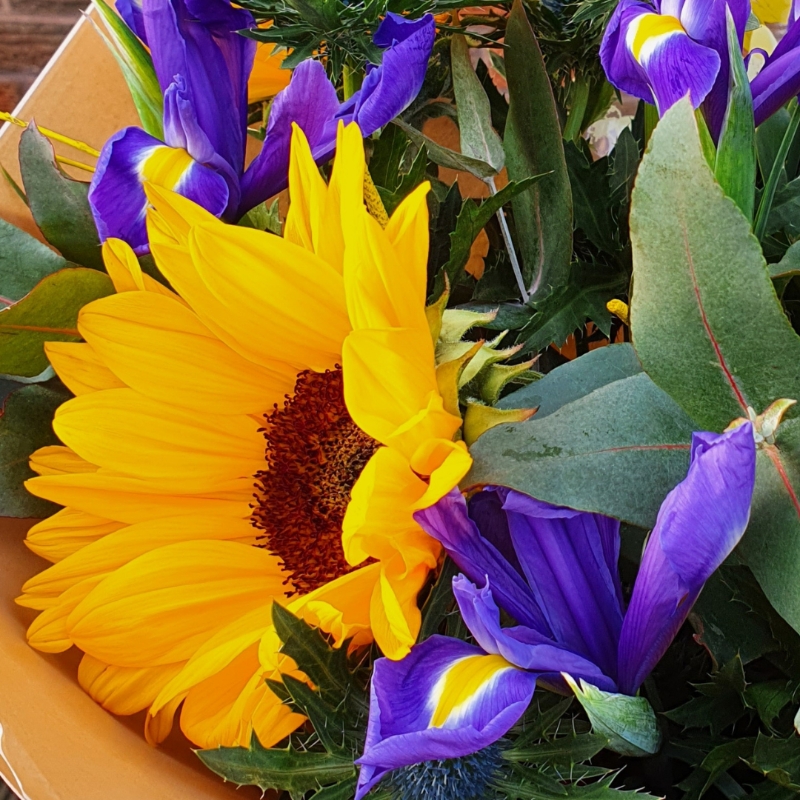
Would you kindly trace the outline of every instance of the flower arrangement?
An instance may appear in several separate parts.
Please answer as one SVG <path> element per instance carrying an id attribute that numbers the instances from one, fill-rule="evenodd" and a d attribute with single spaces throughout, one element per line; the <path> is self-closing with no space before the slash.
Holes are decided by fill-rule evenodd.
<path id="1" fill-rule="evenodd" d="M 169 737 L 222 780 L 297 800 L 611 800 L 632 793 L 690 800 L 787 800 L 800 792 L 800 343 L 797 304 L 800 270 L 800 21 L 794 5 L 743 0 L 550 0 L 469 7 L 454 0 L 375 2 L 252 0 L 93 0 L 98 45 L 111 48 L 141 121 L 94 146 L 19 118 L 21 185 L 4 172 L 39 227 L 39 239 L 0 219 L 1 516 L 32 519 L 24 544 L 40 558 L 40 569 L 17 588 L 30 648 L 45 654 L 79 653 L 76 683 L 112 716 L 140 716 L 140 736 L 157 748 Z M 32 797 L 2 747 L 3 700 L 0 696 L 0 751 L 13 792 Z M 70 145 L 75 157 L 55 156 L 52 140 Z"/>

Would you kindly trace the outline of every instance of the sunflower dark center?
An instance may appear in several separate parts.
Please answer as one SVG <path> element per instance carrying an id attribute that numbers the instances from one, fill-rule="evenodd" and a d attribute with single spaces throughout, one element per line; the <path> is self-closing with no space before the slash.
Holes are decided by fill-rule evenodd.
<path id="1" fill-rule="evenodd" d="M 344 401 L 341 367 L 321 373 L 306 371 L 298 376 L 293 396 L 287 398 L 282 408 L 277 405 L 265 418 L 266 456 L 267 468 L 256 475 L 256 500 L 251 519 L 254 526 L 264 532 L 264 547 L 279 556 L 297 593 L 305 594 L 353 569 L 345 559 L 341 541 L 342 523 L 353 486 L 379 444 L 357 427 L 350 417 Z"/>

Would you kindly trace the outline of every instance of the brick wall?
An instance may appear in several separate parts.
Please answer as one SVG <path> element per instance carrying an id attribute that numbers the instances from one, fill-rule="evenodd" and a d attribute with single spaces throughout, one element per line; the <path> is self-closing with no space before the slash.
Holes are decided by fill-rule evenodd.
<path id="1" fill-rule="evenodd" d="M 80 16 L 80 11 L 88 6 L 88 0 L 0 0 L 0 111 L 11 111 Z"/>

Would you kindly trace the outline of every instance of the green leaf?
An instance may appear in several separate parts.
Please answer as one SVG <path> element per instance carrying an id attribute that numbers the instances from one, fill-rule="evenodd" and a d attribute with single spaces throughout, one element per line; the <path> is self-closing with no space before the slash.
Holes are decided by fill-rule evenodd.
<path id="1" fill-rule="evenodd" d="M 464 35 L 456 35 L 451 38 L 451 61 L 452 77 L 459 123 L 461 152 L 465 155 L 490 164 L 497 173 L 502 169 L 505 163 L 505 156 L 502 142 L 491 125 L 491 109 L 489 100 L 472 66 L 467 43 Z"/>
<path id="2" fill-rule="evenodd" d="M 635 697 L 605 692 L 582 680 L 579 686 L 568 674 L 565 678 L 589 717 L 595 732 L 607 739 L 607 747 L 620 755 L 639 757 L 657 753 L 661 743 L 661 737 L 655 713 L 647 700 L 643 697 Z"/>
<path id="3" fill-rule="evenodd" d="M 66 259 L 82 266 L 102 270 L 103 264 L 99 240 L 94 220 L 88 202 L 88 184 L 69 178 L 56 163 L 52 145 L 31 122 L 21 136 L 19 150 L 20 168 L 32 215 L 47 241 L 59 250 Z"/>
<path id="4" fill-rule="evenodd" d="M 800 340 L 785 317 L 771 282 L 763 256 L 746 219 L 715 182 L 702 156 L 696 124 L 688 101 L 682 101 L 671 108 L 659 122 L 641 166 L 633 194 L 631 225 L 634 270 L 631 321 L 633 342 L 644 369 L 660 387 L 669 393 L 703 429 L 721 431 L 735 418 L 747 415 L 748 405 L 760 412 L 778 398 L 800 398 Z"/>
<path id="5" fill-rule="evenodd" d="M 332 785 L 327 786 L 314 793 L 311 797 L 311 800 L 350 800 L 354 797 L 357 783 L 357 778 L 351 778 Z"/>
<path id="6" fill-rule="evenodd" d="M 800 744 L 795 736 L 788 739 L 782 739 L 765 736 L 759 733 L 755 746 L 750 766 L 763 774 L 770 780 L 779 785 L 800 793 Z"/>
<path id="7" fill-rule="evenodd" d="M 776 191 L 765 231 L 767 235 L 782 231 L 792 238 L 800 237 L 800 177 L 785 184 Z"/>
<path id="8" fill-rule="evenodd" d="M 753 220 L 755 194 L 756 160 L 755 128 L 753 118 L 753 107 L 750 85 L 739 45 L 737 32 L 730 9 L 726 7 L 727 32 L 731 82 L 727 108 L 718 147 L 715 166 L 715 176 L 724 193 L 733 200 L 748 220 Z"/>
<path id="9" fill-rule="evenodd" d="M 501 408 L 537 408 L 536 420 L 540 421 L 547 415 L 603 386 L 639 374 L 642 370 L 632 346 L 626 342 L 595 349 L 547 373 L 543 378 L 504 397 L 496 405 Z"/>
<path id="10" fill-rule="evenodd" d="M 780 262 L 768 265 L 770 277 L 774 280 L 785 278 L 789 278 L 800 275 L 800 242 L 795 242 L 786 251 Z"/>
<path id="11" fill-rule="evenodd" d="M 569 282 L 539 301 L 531 301 L 537 312 L 528 324 L 519 331 L 518 340 L 524 344 L 523 352 L 538 352 L 553 343 L 559 346 L 576 330 L 583 327 L 587 319 L 591 319 L 606 336 L 610 334 L 611 316 L 606 307 L 606 303 L 626 287 L 628 280 L 624 274 L 595 264 L 576 263 L 571 266 Z"/>
<path id="12" fill-rule="evenodd" d="M 361 691 L 354 691 L 352 676 L 347 665 L 347 643 L 334 650 L 319 630 L 312 627 L 276 602 L 272 612 L 273 620 L 277 634 L 283 643 L 281 651 L 292 658 L 318 689 L 322 697 L 336 704 L 346 700 L 348 709 L 352 708 L 355 713 L 363 713 L 366 709 L 366 702 Z"/>
<path id="13" fill-rule="evenodd" d="M 574 736 L 564 736 L 527 747 L 513 747 L 504 752 L 504 758 L 510 761 L 519 762 L 526 762 L 537 765 L 548 764 L 568 767 L 572 765 L 592 758 L 608 745 L 609 741 L 606 736 L 593 733 Z"/>
<path id="14" fill-rule="evenodd" d="M 701 764 L 701 768 L 710 774 L 699 794 L 700 797 L 709 789 L 723 773 L 740 763 L 741 760 L 750 757 L 753 751 L 754 740 L 746 738 L 741 738 L 717 746 L 706 756 Z"/>
<path id="15" fill-rule="evenodd" d="M 762 177 L 762 183 L 766 183 L 771 171 L 790 121 L 790 113 L 785 107 L 780 109 L 774 114 L 758 126 L 756 133 L 756 143 L 759 169 Z"/>
<path id="16" fill-rule="evenodd" d="M 515 0 L 507 25 L 505 39 L 505 59 L 509 93 L 509 111 L 506 125 L 504 145 L 509 178 L 517 182 L 534 175 L 549 173 L 546 178 L 515 198 L 512 207 L 524 269 L 524 277 L 530 293 L 537 300 L 564 286 L 568 280 L 572 248 L 572 199 L 557 111 L 550 81 L 539 46 L 521 0 Z"/>
<path id="17" fill-rule="evenodd" d="M 452 587 L 452 580 L 459 572 L 458 567 L 449 557 L 445 557 L 440 573 L 422 609 L 422 620 L 417 640 L 418 644 L 438 632 L 454 602 L 454 597 Z"/>
<path id="18" fill-rule="evenodd" d="M 743 695 L 746 685 L 742 662 L 738 654 L 720 670 L 713 675 L 711 682 L 697 685 L 698 696 L 675 709 L 665 712 L 665 717 L 686 728 L 709 728 L 714 736 L 737 722 L 746 712 L 746 708 Z"/>
<path id="19" fill-rule="evenodd" d="M 378 191 L 389 216 L 394 212 L 404 198 L 425 179 L 428 162 L 426 149 L 422 147 L 418 151 L 407 172 L 401 172 L 396 176 L 398 180 L 393 192 L 379 187 Z"/>
<path id="20" fill-rule="evenodd" d="M 541 420 L 535 417 L 523 423 L 496 426 L 481 436 L 471 448 L 474 464 L 462 485 L 495 484 L 510 487 L 547 502 L 616 517 L 644 528 L 652 527 L 660 505 L 669 490 L 685 477 L 689 455 L 689 443 L 694 424 L 669 396 L 661 390 L 643 373 L 600 387 L 584 397 L 564 405 Z"/>
<path id="21" fill-rule="evenodd" d="M 780 679 L 750 685 L 746 688 L 744 695 L 747 705 L 755 709 L 764 725 L 771 730 L 775 720 L 783 709 L 793 700 L 798 691 L 798 683 Z"/>
<path id="22" fill-rule="evenodd" d="M 243 227 L 247 227 L 262 231 L 268 231 L 278 236 L 282 236 L 282 228 L 279 210 L 279 202 L 276 198 L 268 208 L 265 201 L 250 210 L 239 220 L 238 225 Z"/>
<path id="23" fill-rule="evenodd" d="M 393 124 L 398 126 L 418 146 L 424 146 L 431 161 L 438 165 L 453 169 L 467 172 L 482 180 L 495 176 L 497 172 L 490 164 L 457 152 L 438 144 L 411 126 L 399 119 L 394 119 Z"/>
<path id="24" fill-rule="evenodd" d="M 612 193 L 617 196 L 621 195 L 627 204 L 632 188 L 634 179 L 640 160 L 640 154 L 638 144 L 629 127 L 625 128 L 620 135 L 612 151 L 609 155 L 609 170 L 608 175 L 609 187 Z"/>
<path id="25" fill-rule="evenodd" d="M 46 341 L 79 341 L 81 337 L 77 329 L 78 312 L 88 302 L 113 293 L 113 285 L 108 275 L 84 268 L 63 269 L 46 277 L 24 298 L 0 313 L 0 373 L 28 377 L 39 375 L 49 364 L 43 346 Z"/>
<path id="26" fill-rule="evenodd" d="M 68 262 L 54 251 L 27 233 L 0 218 L 0 302 L 6 303 L 20 300 L 43 278 L 68 266 Z"/>
<path id="27" fill-rule="evenodd" d="M 514 741 L 514 747 L 519 748 L 525 748 L 546 735 L 549 729 L 565 715 L 574 701 L 572 696 L 563 699 L 553 696 L 548 696 L 547 700 L 549 701 L 556 697 L 556 701 L 552 703 L 549 707 L 541 708 L 542 699 L 536 699 L 523 716 L 521 727 L 522 731 Z"/>
<path id="28" fill-rule="evenodd" d="M 284 749 L 262 747 L 254 735 L 250 748 L 237 747 L 202 750 L 196 751 L 203 764 L 221 777 L 238 785 L 254 785 L 265 791 L 269 789 L 278 789 L 289 792 L 292 797 L 302 797 L 305 792 L 316 790 L 321 787 L 354 778 L 356 773 L 352 758 L 328 753 L 299 751 L 291 747 Z"/>
<path id="29" fill-rule="evenodd" d="M 43 518 L 55 512 L 58 507 L 28 493 L 23 484 L 35 475 L 28 465 L 29 456 L 38 448 L 59 443 L 52 429 L 52 420 L 56 408 L 68 398 L 65 394 L 38 384 L 24 386 L 11 393 L 6 399 L 0 418 L 0 516 L 26 518 Z"/>
<path id="30" fill-rule="evenodd" d="M 614 253 L 617 249 L 614 239 L 614 234 L 618 226 L 611 214 L 612 191 L 609 184 L 608 159 L 591 160 L 583 150 L 570 141 L 565 144 L 565 155 L 571 186 L 575 226 L 584 232 L 588 239 L 597 247 L 605 252 Z"/>
<path id="31" fill-rule="evenodd" d="M 463 204 L 458 216 L 455 230 L 450 233 L 451 242 L 449 259 L 444 268 L 452 287 L 457 283 L 468 260 L 472 244 L 491 218 L 509 201 L 544 176 L 533 176 L 520 182 L 511 182 L 498 192 L 487 198 L 478 206 L 470 197 Z"/>
<path id="32" fill-rule="evenodd" d="M 163 140 L 163 96 L 150 55 L 142 44 L 117 13 L 103 0 L 91 0 L 104 22 L 107 34 L 95 25 L 100 34 L 120 67 L 138 113 L 144 130 L 159 139 Z"/>

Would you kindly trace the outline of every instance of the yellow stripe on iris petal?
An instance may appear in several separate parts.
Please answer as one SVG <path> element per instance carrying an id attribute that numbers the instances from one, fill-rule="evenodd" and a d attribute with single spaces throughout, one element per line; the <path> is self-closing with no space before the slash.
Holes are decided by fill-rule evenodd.
<path id="1" fill-rule="evenodd" d="M 652 13 L 642 15 L 631 24 L 627 36 L 628 47 L 636 60 L 641 63 L 641 56 L 642 50 L 646 44 L 655 38 L 675 33 L 685 33 L 683 27 L 678 19 L 671 16 Z"/>
<path id="2" fill-rule="evenodd" d="M 194 161 L 185 149 L 173 148 L 166 146 L 156 146 L 142 163 L 141 168 L 142 179 L 171 190 L 176 189 Z"/>
<path id="3" fill-rule="evenodd" d="M 434 689 L 434 696 L 438 698 L 428 727 L 442 727 L 457 719 L 463 706 L 475 702 L 501 673 L 514 667 L 501 656 L 496 654 L 468 656 L 456 662 L 442 675 Z"/>
<path id="4" fill-rule="evenodd" d="M 753 0 L 751 7 L 753 13 L 762 24 L 773 24 L 778 23 L 783 24 L 787 23 L 792 4 L 791 0 Z"/>

